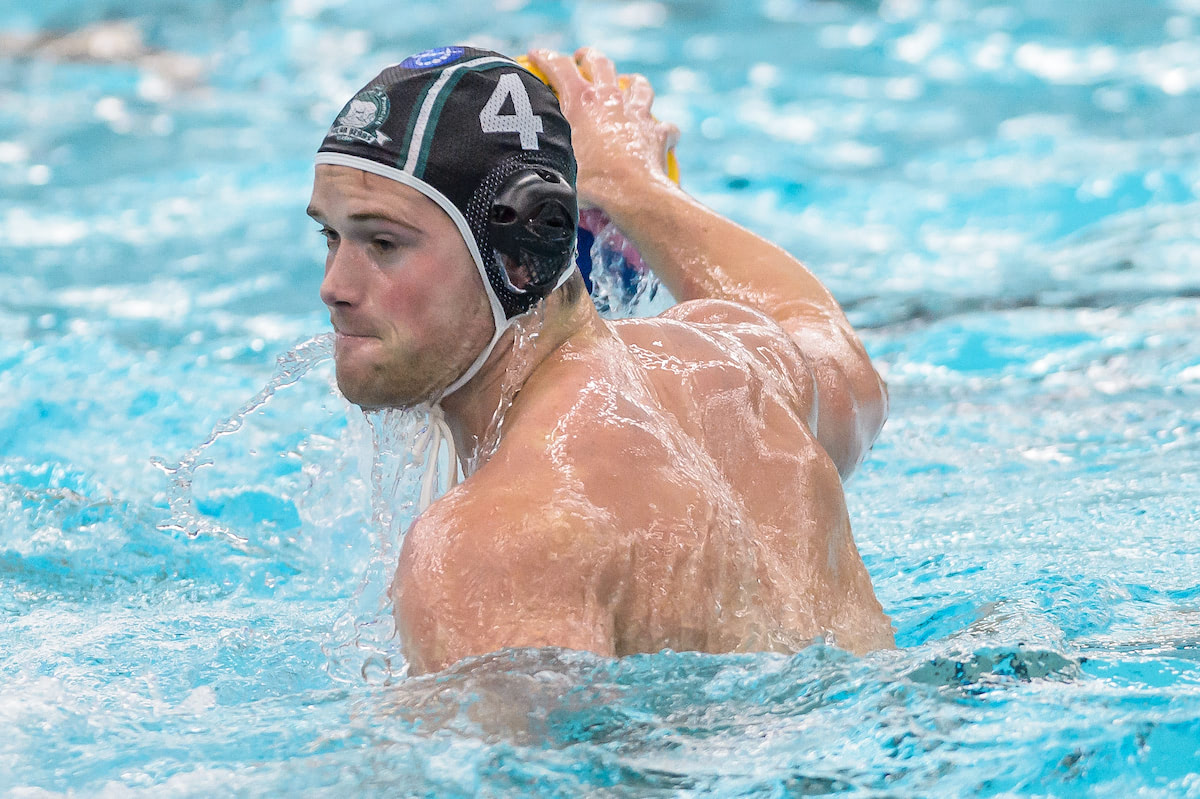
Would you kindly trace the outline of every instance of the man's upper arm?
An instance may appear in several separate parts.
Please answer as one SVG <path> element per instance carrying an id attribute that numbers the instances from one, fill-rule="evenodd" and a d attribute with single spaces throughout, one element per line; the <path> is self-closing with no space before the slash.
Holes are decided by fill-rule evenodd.
<path id="1" fill-rule="evenodd" d="M 827 310 L 805 302 L 792 302 L 775 309 L 774 317 L 792 339 L 812 372 L 818 393 L 818 429 L 814 432 L 836 464 L 843 478 L 847 477 L 864 459 L 887 418 L 888 400 L 886 385 L 875 369 L 860 340 L 841 313 L 832 314 Z"/>
<path id="2" fill-rule="evenodd" d="M 611 614 L 597 603 L 591 582 L 573 552 L 564 551 L 562 529 L 551 536 L 539 523 L 537 502 L 530 508 L 529 497 L 475 496 L 463 499 L 463 487 L 430 507 L 407 534 L 393 588 L 397 622 L 412 674 L 440 670 L 464 658 L 510 647 L 559 647 L 613 654 Z M 504 508 L 527 507 L 529 512 L 505 519 Z"/>
<path id="3" fill-rule="evenodd" d="M 843 316 L 811 303 L 800 301 L 779 305 L 770 316 L 743 304 L 719 300 L 699 300 L 679 304 L 662 315 L 694 322 L 732 325 L 742 341 L 752 350 L 768 347 L 779 372 L 796 386 L 798 395 L 811 395 L 815 411 L 812 432 L 835 464 L 844 480 L 865 457 L 888 415 L 886 386 L 872 365 L 866 351 Z M 787 336 L 779 335 L 780 328 Z"/>

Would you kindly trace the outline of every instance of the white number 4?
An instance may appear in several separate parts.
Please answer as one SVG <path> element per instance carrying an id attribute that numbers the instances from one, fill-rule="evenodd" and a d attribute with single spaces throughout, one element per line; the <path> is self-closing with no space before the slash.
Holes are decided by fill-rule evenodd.
<path id="1" fill-rule="evenodd" d="M 483 133 L 519 133 L 522 150 L 539 150 L 538 134 L 544 131 L 541 117 L 533 113 L 528 94 L 518 75 L 514 73 L 507 73 L 501 76 L 495 90 L 479 115 Z M 507 97 L 512 97 L 515 114 L 503 114 L 499 113 Z"/>

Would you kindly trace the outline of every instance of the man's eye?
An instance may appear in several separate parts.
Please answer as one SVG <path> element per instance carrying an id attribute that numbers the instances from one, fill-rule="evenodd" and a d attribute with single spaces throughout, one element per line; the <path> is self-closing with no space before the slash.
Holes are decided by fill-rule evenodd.
<path id="1" fill-rule="evenodd" d="M 326 240 L 329 245 L 335 244 L 339 239 L 337 232 L 327 227 L 322 227 L 319 232 Z"/>
<path id="2" fill-rule="evenodd" d="M 397 246 L 395 242 L 391 240 L 382 238 L 375 238 L 372 243 L 380 252 L 390 252 L 396 249 Z"/>

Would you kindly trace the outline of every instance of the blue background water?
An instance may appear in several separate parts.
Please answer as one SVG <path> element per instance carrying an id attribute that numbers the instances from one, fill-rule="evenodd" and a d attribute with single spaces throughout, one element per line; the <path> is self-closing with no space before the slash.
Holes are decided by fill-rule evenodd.
<path id="1" fill-rule="evenodd" d="M 1197 545 L 1200 241 L 1200 5 L 1193 0 L 1055 2 L 947 0 L 408 3 L 316 1 L 0 3 L 0 731 L 0 792 L 12 795 L 667 795 L 778 796 L 802 794 L 1200 796 L 1200 549 Z M 581 654 L 513 653 L 468 664 L 439 680 L 388 681 L 378 662 L 357 660 L 350 618 L 371 619 L 381 574 L 371 505 L 370 430 L 329 390 L 328 365 L 319 366 L 206 452 L 213 464 L 197 472 L 198 511 L 239 537 L 164 531 L 171 485 L 150 459 L 176 461 L 266 384 L 278 354 L 328 326 L 317 297 L 322 246 L 304 214 L 314 147 L 343 100 L 386 62 L 447 41 L 512 50 L 597 44 L 659 87 L 658 114 L 681 125 L 683 183 L 700 198 L 806 259 L 847 307 L 892 387 L 892 420 L 848 492 L 856 536 L 903 650 L 861 658 L 816 646 L 793 657 L 660 654 L 610 661 Z M 133 59 L 76 58 L 41 35 L 114 19 L 130 20 L 145 44 Z"/>

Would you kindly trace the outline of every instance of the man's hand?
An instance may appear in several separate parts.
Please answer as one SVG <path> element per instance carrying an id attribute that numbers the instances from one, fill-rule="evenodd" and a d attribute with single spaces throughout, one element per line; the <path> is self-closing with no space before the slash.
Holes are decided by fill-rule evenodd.
<path id="1" fill-rule="evenodd" d="M 650 112 L 655 92 L 643 75 L 618 75 L 613 62 L 593 48 L 582 48 L 572 57 L 545 50 L 530 51 L 529 58 L 546 76 L 558 96 L 561 108 L 572 128 L 572 143 L 578 165 L 577 185 L 581 207 L 597 207 L 607 211 L 625 192 L 644 189 L 648 183 L 663 182 L 670 184 L 667 174 L 667 152 L 677 141 L 679 133 L 677 126 L 657 121 Z"/>

